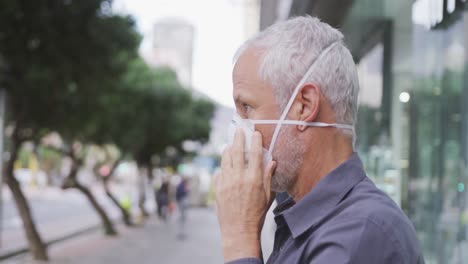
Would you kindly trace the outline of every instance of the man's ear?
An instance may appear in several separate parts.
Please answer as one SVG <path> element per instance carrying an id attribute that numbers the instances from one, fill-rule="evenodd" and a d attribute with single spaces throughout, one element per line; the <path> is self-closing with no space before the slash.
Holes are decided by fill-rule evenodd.
<path id="1" fill-rule="evenodd" d="M 306 122 L 314 122 L 317 118 L 319 114 L 320 104 L 320 99 L 321 93 L 320 89 L 317 85 L 310 83 L 305 83 L 297 95 L 298 108 L 297 109 L 298 120 Z M 303 131 L 307 128 L 303 125 L 298 126 L 299 131 Z"/>

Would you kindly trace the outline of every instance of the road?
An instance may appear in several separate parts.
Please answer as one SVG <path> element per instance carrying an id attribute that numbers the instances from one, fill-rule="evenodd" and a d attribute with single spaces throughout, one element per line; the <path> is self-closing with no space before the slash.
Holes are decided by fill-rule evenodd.
<path id="1" fill-rule="evenodd" d="M 33 215 L 35 221 L 41 235 L 46 241 L 60 237 L 90 226 L 99 224 L 99 219 L 87 200 L 84 196 L 75 190 L 69 190 L 63 191 L 57 188 L 49 188 L 41 190 L 29 188 L 25 190 Z M 2 225 L 0 254 L 26 246 L 26 242 L 23 230 L 22 222 L 19 216 L 15 205 L 8 191 L 4 190 L 3 213 Z M 93 191 L 101 204 L 104 207 L 111 217 L 115 218 L 118 216 L 118 212 L 100 189 L 100 186 L 96 186 Z"/>
<path id="2" fill-rule="evenodd" d="M 97 232 L 88 234 L 53 245 L 49 250 L 51 259 L 50 264 L 104 264 L 108 263 L 119 264 L 137 263 L 142 264 L 150 263 L 167 264 L 187 263 L 200 264 L 213 264 L 223 263 L 220 234 L 214 210 L 209 208 L 195 208 L 188 211 L 187 228 L 187 237 L 183 240 L 177 239 L 178 228 L 177 215 L 165 223 L 159 221 L 153 216 L 142 226 L 131 228 L 120 227 L 121 235 L 113 238 L 106 238 Z M 25 255 L 4 261 L 2 264 L 31 264 L 36 262 L 30 260 L 29 256 Z"/>

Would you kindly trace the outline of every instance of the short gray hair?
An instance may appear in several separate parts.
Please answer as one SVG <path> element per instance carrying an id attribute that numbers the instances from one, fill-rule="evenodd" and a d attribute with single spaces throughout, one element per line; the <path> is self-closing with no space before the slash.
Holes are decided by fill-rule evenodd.
<path id="1" fill-rule="evenodd" d="M 355 124 L 357 116 L 359 85 L 355 63 L 350 52 L 345 46 L 343 40 L 343 34 L 338 30 L 314 17 L 307 16 L 293 18 L 289 20 L 276 23 L 248 40 L 239 48 L 234 59 L 234 64 L 245 49 L 256 48 L 259 52 L 261 58 L 259 72 L 260 77 L 271 84 L 275 92 L 277 102 L 282 110 L 285 108 L 296 86 L 311 65 L 327 47 L 333 43 L 338 42 L 328 53 L 318 61 L 314 71 L 310 75 L 306 81 L 319 85 L 323 94 L 329 102 L 335 114 L 336 122 L 346 124 Z"/>

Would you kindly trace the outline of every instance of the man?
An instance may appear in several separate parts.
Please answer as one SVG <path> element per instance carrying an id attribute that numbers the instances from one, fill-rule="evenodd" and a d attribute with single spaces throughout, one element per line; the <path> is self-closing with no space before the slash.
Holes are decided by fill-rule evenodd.
<path id="1" fill-rule="evenodd" d="M 266 263 L 424 263 L 414 229 L 408 219 L 393 201 L 376 187 L 366 175 L 359 157 L 353 150 L 354 132 L 357 111 L 358 83 L 355 65 L 348 49 L 344 46 L 342 33 L 313 17 L 298 17 L 272 26 L 246 42 L 239 50 L 233 70 L 233 95 L 237 110 L 232 125 L 236 128 L 233 143 L 224 151 L 222 159 L 222 171 L 216 181 L 217 211 L 222 237 L 225 262 L 234 264 L 263 263 L 260 241 L 260 235 L 266 213 L 274 198 L 274 192 L 288 192 L 291 198 L 278 206 L 275 210 L 276 231 L 273 251 Z"/>

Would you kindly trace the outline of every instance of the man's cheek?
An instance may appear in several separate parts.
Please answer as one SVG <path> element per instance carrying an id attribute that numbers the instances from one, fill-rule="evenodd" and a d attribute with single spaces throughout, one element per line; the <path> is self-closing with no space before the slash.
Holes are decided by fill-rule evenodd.
<path id="1" fill-rule="evenodd" d="M 276 126 L 274 125 L 257 125 L 256 130 L 260 132 L 262 136 L 263 148 L 267 149 L 268 150 L 271 143 L 272 135 L 274 130 Z"/>

